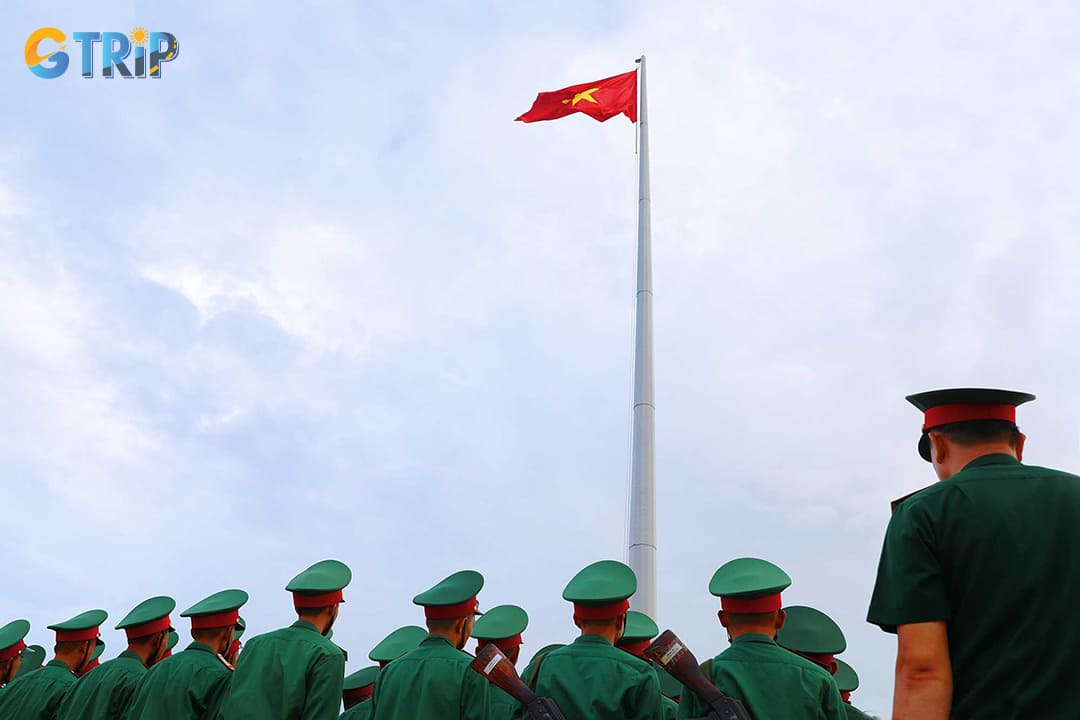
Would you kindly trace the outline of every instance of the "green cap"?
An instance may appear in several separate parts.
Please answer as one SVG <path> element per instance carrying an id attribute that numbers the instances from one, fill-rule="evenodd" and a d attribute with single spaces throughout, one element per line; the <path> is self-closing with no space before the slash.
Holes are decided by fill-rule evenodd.
<path id="1" fill-rule="evenodd" d="M 637 579 L 632 569 L 623 563 L 612 560 L 604 560 L 592 564 L 577 573 L 565 587 L 562 597 L 574 604 L 574 616 L 580 620 L 607 620 L 621 616 L 629 610 L 628 599 L 637 591 Z"/>
<path id="2" fill-rule="evenodd" d="M 167 596 L 155 596 L 140 603 L 127 614 L 116 626 L 116 630 L 124 630 L 129 640 L 147 636 L 162 631 L 173 630 L 169 616 L 176 606 L 175 600 Z"/>
<path id="3" fill-rule="evenodd" d="M 929 440 L 927 433 L 934 428 L 955 423 L 983 420 L 996 420 L 1016 424 L 1016 407 L 1035 399 L 1034 395 L 1022 392 L 981 388 L 957 388 L 923 392 L 907 396 L 906 399 L 925 415 L 918 447 L 919 454 L 926 461 L 931 461 Z"/>
<path id="4" fill-rule="evenodd" d="M 31 627 L 30 623 L 24 619 L 19 619 L 8 623 L 0 628 L 0 661 L 4 661 L 12 658 L 19 654 L 25 646 L 24 639 L 29 632 Z"/>
<path id="5" fill-rule="evenodd" d="M 98 641 L 92 653 L 90 658 L 90 662 L 98 660 L 104 652 L 106 645 L 103 641 L 99 640 Z"/>
<path id="6" fill-rule="evenodd" d="M 238 617 L 236 625 L 236 631 L 234 636 L 234 640 L 238 640 L 242 637 L 246 630 L 246 622 L 243 617 Z"/>
<path id="7" fill-rule="evenodd" d="M 781 592 L 791 585 L 791 579 L 781 568 L 765 560 L 754 558 L 740 558 L 727 562 L 715 572 L 709 584 L 710 593 L 721 598 L 723 611 L 739 614 L 752 614 L 772 612 L 781 609 Z"/>
<path id="8" fill-rule="evenodd" d="M 836 659 L 838 669 L 834 675 L 834 679 L 840 691 L 849 693 L 855 691 L 859 686 L 859 679 L 855 670 L 848 664 L 842 660 Z"/>
<path id="9" fill-rule="evenodd" d="M 371 685 L 375 682 L 380 670 L 379 666 L 369 666 L 352 673 L 344 678 L 343 690 L 347 692 L 361 689 Z"/>
<path id="10" fill-rule="evenodd" d="M 846 650 L 846 640 L 840 627 L 826 614 L 814 608 L 803 606 L 790 606 L 784 608 L 786 619 L 784 625 L 777 633 L 776 642 L 783 647 L 800 654 L 819 655 L 836 655 Z"/>
<path id="11" fill-rule="evenodd" d="M 477 597 L 484 584 L 484 578 L 479 572 L 472 570 L 463 570 L 450 575 L 431 588 L 413 597 L 413 603 L 424 607 L 426 619 L 451 619 L 464 617 L 475 614 L 479 615 Z"/>
<path id="12" fill-rule="evenodd" d="M 70 641 L 75 642 L 98 639 L 100 625 L 106 621 L 108 614 L 105 610 L 96 609 L 81 613 L 63 622 L 47 626 L 47 628 L 56 632 L 56 642 L 65 642 Z"/>
<path id="13" fill-rule="evenodd" d="M 170 630 L 167 637 L 166 648 L 167 651 L 171 652 L 171 650 L 175 648 L 179 641 L 179 637 L 178 633 L 174 630 Z"/>
<path id="14" fill-rule="evenodd" d="M 627 616 L 625 630 L 618 643 L 629 643 L 646 641 L 650 641 L 660 634 L 658 626 L 647 614 L 632 610 L 629 610 Z"/>
<path id="15" fill-rule="evenodd" d="M 527 627 L 529 619 L 525 610 L 515 605 L 501 605 L 490 609 L 476 622 L 471 635 L 481 642 L 481 646 L 492 642 L 503 651 L 522 644 L 522 634 Z"/>
<path id="16" fill-rule="evenodd" d="M 294 608 L 313 608 L 330 606 L 344 601 L 342 590 L 351 583 L 352 573 L 348 566 L 338 560 L 324 560 L 314 564 L 293 578 L 285 588 L 294 595 Z"/>
<path id="17" fill-rule="evenodd" d="M 388 635 L 373 648 L 368 656 L 371 661 L 382 663 L 388 663 L 398 658 L 418 646 L 422 640 L 429 636 L 426 629 L 416 626 L 405 626 L 395 630 Z"/>
<path id="18" fill-rule="evenodd" d="M 15 676 L 17 678 L 42 667 L 46 657 L 46 652 L 45 648 L 39 645 L 29 645 L 21 651 L 22 659 L 19 669 Z"/>
<path id="19" fill-rule="evenodd" d="M 192 622 L 192 629 L 203 629 L 227 627 L 231 625 L 238 627 L 239 619 L 239 610 L 248 600 L 248 594 L 242 590 L 232 589 L 217 592 L 197 603 L 181 613 L 181 617 L 190 617 Z"/>

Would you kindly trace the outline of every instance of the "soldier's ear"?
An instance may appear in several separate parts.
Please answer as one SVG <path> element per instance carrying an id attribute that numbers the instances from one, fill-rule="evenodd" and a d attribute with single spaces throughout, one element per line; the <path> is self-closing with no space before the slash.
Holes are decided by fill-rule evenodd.
<path id="1" fill-rule="evenodd" d="M 1023 461 L 1023 453 L 1026 440 L 1026 435 L 1019 431 L 1016 447 L 1016 455 L 1018 460 Z"/>
<path id="2" fill-rule="evenodd" d="M 939 465 L 947 461 L 949 451 L 948 443 L 943 434 L 931 431 L 928 436 L 931 444 L 931 458 L 933 463 Z"/>
<path id="3" fill-rule="evenodd" d="M 776 630 L 780 630 L 784 625 L 786 621 L 786 614 L 784 610 L 780 610 L 776 612 L 775 626 Z"/>
<path id="4" fill-rule="evenodd" d="M 726 628 L 728 627 L 728 617 L 726 611 L 720 610 L 717 614 L 719 620 L 721 625 Z"/>

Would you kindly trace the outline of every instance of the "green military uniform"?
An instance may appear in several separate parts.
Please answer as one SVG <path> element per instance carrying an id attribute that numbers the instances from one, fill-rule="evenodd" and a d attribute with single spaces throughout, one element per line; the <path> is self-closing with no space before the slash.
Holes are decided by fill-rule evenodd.
<path id="1" fill-rule="evenodd" d="M 155 664 L 139 682 L 126 716 L 127 720 L 209 720 L 215 716 L 228 687 L 231 669 L 217 650 L 199 641 L 193 641 L 186 649 Z M 241 590 L 227 590 L 211 595 L 180 614 L 191 619 L 193 632 L 200 630 L 212 630 L 231 626 L 235 628 L 239 620 L 239 610 L 248 600 L 248 594 Z"/>
<path id="2" fill-rule="evenodd" d="M 77 680 L 72 668 L 62 661 L 54 659 L 38 671 L 21 676 L 6 686 L 0 694 L 0 718 L 19 720 L 55 720 L 65 698 Z M 99 626 L 108 618 L 104 610 L 92 610 L 78 615 L 64 622 L 49 626 L 56 634 L 57 642 L 98 642 Z"/>
<path id="3" fill-rule="evenodd" d="M 296 717 L 305 720 L 336 720 L 340 711 L 345 663 L 344 653 L 312 624 L 304 620 L 299 620 L 288 627 L 251 638 L 240 655 L 221 713 L 221 720 L 291 720 Z M 299 609 L 306 607 L 327 607 L 344 601 L 342 591 L 351 582 L 352 572 L 342 563 L 332 559 L 317 563 L 295 577 L 285 589 L 293 593 L 294 605 Z"/>
<path id="4" fill-rule="evenodd" d="M 703 666 L 707 675 L 720 691 L 741 702 L 756 720 L 845 720 L 843 705 L 838 689 L 829 672 L 810 661 L 782 648 L 769 635 L 748 633 L 733 638 L 729 647 Z M 725 564 L 714 574 L 709 587 L 712 594 L 721 598 L 723 611 L 729 614 L 762 614 L 781 610 L 781 592 L 792 584 L 790 579 L 782 569 L 766 561 L 754 558 L 741 558 Z M 680 700 L 678 718 L 694 718 L 708 714 L 708 706 L 691 691 L 685 689 Z"/>
<path id="5" fill-rule="evenodd" d="M 1075 651 L 1080 645 L 1080 624 L 1062 620 L 1073 615 L 1080 592 L 1080 573 L 1076 572 L 1080 545 L 1080 477 L 1048 468 L 1025 465 L 1009 454 L 987 454 L 972 461 L 956 474 L 899 502 L 888 525 L 867 620 L 892 633 L 899 625 L 939 621 L 946 622 L 952 674 L 952 716 L 963 720 L 1005 717 L 1075 717 L 1080 706 L 1080 683 L 1076 682 Z M 1029 394 L 990 390 L 946 390 L 909 396 L 909 401 L 925 413 L 919 453 L 929 459 L 927 435 L 937 427 L 947 432 L 949 424 L 986 420 L 1015 425 L 1015 406 L 1034 398 Z"/>
<path id="6" fill-rule="evenodd" d="M 380 670 L 378 666 L 368 666 L 345 677 L 343 688 L 343 703 L 346 709 L 341 718 L 351 720 L 368 720 L 371 715 L 371 704 L 370 699 Z"/>
<path id="7" fill-rule="evenodd" d="M 677 716 L 682 687 L 681 683 L 669 674 L 664 668 L 653 662 L 653 667 L 657 674 L 659 679 L 665 716 L 665 720 L 674 720 Z"/>
<path id="8" fill-rule="evenodd" d="M 478 640 L 477 653 L 486 645 L 493 644 L 512 659 L 516 665 L 517 655 L 522 644 L 522 635 L 527 628 L 529 619 L 525 610 L 515 605 L 502 605 L 490 608 L 476 623 L 471 635 Z M 492 720 L 510 720 L 522 710 L 522 704 L 496 685 L 489 685 L 489 692 Z"/>
<path id="9" fill-rule="evenodd" d="M 371 720 L 488 720 L 490 713 L 488 681 L 469 667 L 472 656 L 455 647 L 444 636 L 432 634 L 425 638 L 420 645 L 385 667 L 376 682 L 372 701 Z M 485 583 L 479 572 L 465 570 L 454 574 L 414 598 L 412 602 L 423 607 L 428 620 L 448 620 L 471 617 L 477 613 L 478 605 L 476 597 Z"/>
<path id="10" fill-rule="evenodd" d="M 665 719 L 672 719 L 676 717 L 678 702 L 666 693 L 664 685 L 665 676 L 670 677 L 665 670 L 647 660 L 643 654 L 645 649 L 660 632 L 658 627 L 654 620 L 646 614 L 633 610 L 627 612 L 626 626 L 623 635 L 616 643 L 616 647 L 644 660 L 649 663 L 657 674 L 660 686 Z"/>
<path id="11" fill-rule="evenodd" d="M 378 663 L 380 668 L 384 667 L 418 646 L 428 635 L 427 630 L 418 626 L 404 626 L 391 632 L 371 650 L 368 656 L 369 660 Z"/>
<path id="12" fill-rule="evenodd" d="M 581 720 L 662 720 L 665 716 L 657 674 L 647 662 L 617 648 L 604 636 L 584 633 L 571 644 L 550 652 L 540 666 L 536 681 L 536 693 L 551 698 L 559 707 L 565 717 Z M 564 589 L 563 598 L 573 603 L 577 622 L 613 620 L 625 616 L 629 608 L 628 598 L 636 592 L 637 579 L 629 567 L 617 561 L 602 561 L 588 566 L 577 574 Z"/>
<path id="13" fill-rule="evenodd" d="M 24 640 L 31 627 L 28 621 L 19 619 L 0 627 L 0 689 L 15 678 L 23 663 L 23 651 L 26 647 Z"/>
<path id="14" fill-rule="evenodd" d="M 138 654 L 128 649 L 115 658 L 102 664 L 92 672 L 83 675 L 66 697 L 58 715 L 59 720 L 118 720 L 123 717 L 133 697 L 135 688 L 147 671 L 147 666 Z M 144 601 L 138 605 L 115 627 L 119 630 L 124 630 L 129 642 L 164 632 L 158 656 L 167 651 L 168 631 L 172 630 L 169 614 L 175 609 L 175 600 L 166 596 L 157 596 Z"/>
<path id="15" fill-rule="evenodd" d="M 848 720 L 872 720 L 871 717 L 852 705 L 850 701 L 850 694 L 859 687 L 859 679 L 855 669 L 842 660 L 837 659 L 838 667 L 834 677 L 841 694 L 842 699 L 845 704 L 844 707 Z"/>
<path id="16" fill-rule="evenodd" d="M 535 686 L 536 680 L 539 670 L 548 654 L 557 649 L 565 647 L 565 644 L 557 643 L 545 646 L 538 650 L 533 656 L 520 677 L 529 687 L 535 690 Z"/>

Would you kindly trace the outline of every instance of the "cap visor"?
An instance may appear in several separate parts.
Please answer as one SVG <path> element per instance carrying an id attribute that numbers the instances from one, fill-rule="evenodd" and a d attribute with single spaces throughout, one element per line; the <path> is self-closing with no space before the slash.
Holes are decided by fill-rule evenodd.
<path id="1" fill-rule="evenodd" d="M 927 462 L 931 462 L 929 434 L 923 432 L 918 443 L 918 454 Z"/>

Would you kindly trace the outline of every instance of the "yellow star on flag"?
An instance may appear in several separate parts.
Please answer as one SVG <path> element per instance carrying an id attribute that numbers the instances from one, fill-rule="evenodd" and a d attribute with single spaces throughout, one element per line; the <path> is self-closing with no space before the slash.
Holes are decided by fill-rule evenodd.
<path id="1" fill-rule="evenodd" d="M 581 100 L 586 100 L 593 103 L 598 103 L 598 101 L 592 97 L 592 94 L 601 88 L 595 87 L 575 94 L 572 100 L 568 98 L 563 100 L 563 104 L 570 104 L 575 107 Z"/>

